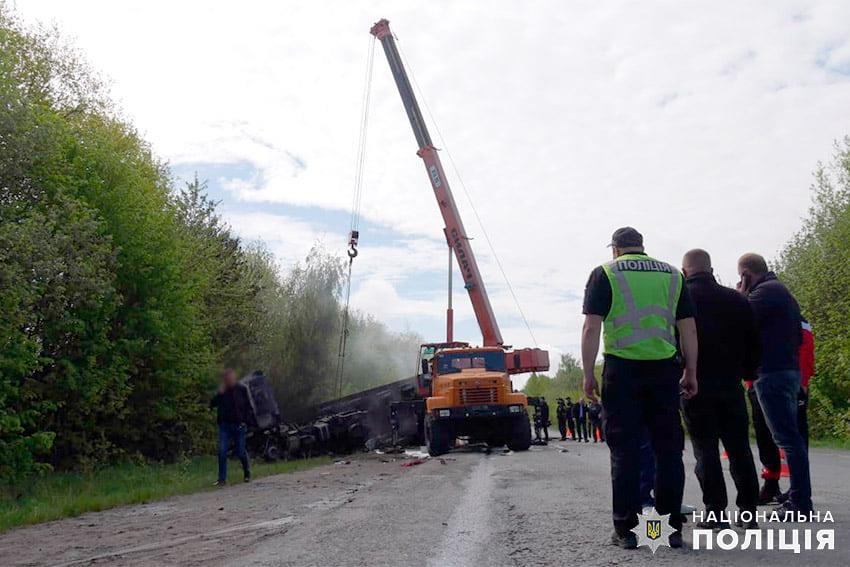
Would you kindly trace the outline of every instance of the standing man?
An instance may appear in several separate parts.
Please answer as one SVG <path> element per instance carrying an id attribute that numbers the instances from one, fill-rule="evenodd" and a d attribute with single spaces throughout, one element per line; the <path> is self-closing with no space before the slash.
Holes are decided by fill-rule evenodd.
<path id="1" fill-rule="evenodd" d="M 727 509 L 728 500 L 719 450 L 721 440 L 728 455 L 731 474 L 737 490 L 736 504 L 741 511 L 756 512 L 758 501 L 758 479 L 749 440 L 749 421 L 741 378 L 752 379 L 758 366 L 760 344 L 752 311 L 747 301 L 737 291 L 719 285 L 714 278 L 709 254 L 700 248 L 685 253 L 682 264 L 688 292 L 695 308 L 699 356 L 697 372 L 699 394 L 683 402 L 685 421 L 689 431 L 696 460 L 695 472 L 701 487 L 706 510 L 716 518 Z M 729 528 L 718 521 L 709 521 L 697 526 L 704 529 Z M 753 520 L 746 528 L 756 529 Z"/>
<path id="2" fill-rule="evenodd" d="M 776 510 L 781 513 L 790 512 L 806 514 L 812 512 L 811 487 L 808 452 L 797 423 L 798 397 L 801 382 L 798 351 L 802 343 L 802 320 L 797 302 L 791 293 L 768 268 L 765 259 L 760 255 L 749 253 L 742 256 L 738 262 L 738 272 L 741 278 L 740 289 L 746 294 L 755 316 L 756 325 L 761 337 L 761 357 L 754 388 L 766 422 L 776 444 L 785 451 L 791 478 L 789 498 Z"/>
<path id="3" fill-rule="evenodd" d="M 574 405 L 572 402 L 570 397 L 567 397 L 565 407 L 566 405 L 567 426 L 569 433 L 570 439 L 575 440 L 576 438 L 576 434 L 575 421 L 573 417 L 573 409 Z"/>
<path id="4" fill-rule="evenodd" d="M 565 400 L 562 398 L 557 398 L 557 402 L 556 415 L 558 424 L 558 428 L 560 435 L 560 440 L 562 441 L 566 440 L 566 427 L 567 421 Z"/>
<path id="5" fill-rule="evenodd" d="M 788 492 L 782 493 L 779 484 L 781 476 L 781 457 L 779 449 L 774 442 L 757 397 L 753 380 L 746 381 L 748 397 L 750 401 L 753 421 L 760 461 L 763 467 L 761 476 L 765 480 L 759 495 L 759 504 L 767 504 L 774 501 L 782 503 L 788 499 Z M 803 318 L 801 326 L 802 330 L 802 343 L 798 352 L 801 375 L 801 385 L 798 395 L 797 421 L 799 431 L 808 449 L 808 427 L 807 412 L 809 383 L 815 372 L 814 338 L 811 325 Z"/>
<path id="6" fill-rule="evenodd" d="M 593 440 L 594 443 L 605 441 L 603 432 L 602 431 L 602 405 L 597 401 L 593 401 L 588 407 L 588 412 L 590 432 L 590 436 Z"/>
<path id="7" fill-rule="evenodd" d="M 572 407 L 572 415 L 575 425 L 576 435 L 575 439 L 580 442 L 586 440 L 587 434 L 583 399 L 579 399 Z"/>
<path id="8" fill-rule="evenodd" d="M 611 455 L 614 533 L 611 542 L 628 550 L 637 547 L 637 538 L 631 530 L 637 525 L 637 514 L 641 512 L 640 497 L 640 448 L 643 432 L 648 429 L 657 465 L 655 492 L 656 511 L 662 515 L 670 514 L 669 522 L 675 531 L 669 538 L 670 547 L 682 547 L 682 517 L 680 513 L 685 478 L 682 457 L 684 437 L 679 414 L 680 392 L 687 400 L 696 394 L 697 337 L 693 309 L 680 272 L 667 263 L 655 259 L 645 254 L 642 235 L 634 228 L 626 227 L 615 230 L 611 242 L 614 260 L 596 268 L 591 274 L 586 287 L 583 309 L 585 317 L 582 333 L 582 355 L 585 394 L 594 400 L 599 389 L 594 370 L 599 347 L 600 332 L 604 330 L 603 406 L 606 417 L 605 434 Z M 677 329 L 685 362 L 684 372 L 678 356 Z"/>
<path id="9" fill-rule="evenodd" d="M 217 393 L 210 402 L 210 407 L 217 408 L 217 420 L 219 433 L 218 446 L 218 479 L 215 486 L 226 486 L 227 476 L 227 460 L 230 442 L 234 441 L 237 457 L 241 460 L 244 476 L 244 482 L 249 482 L 251 477 L 248 457 L 246 447 L 247 425 L 249 413 L 249 401 L 246 387 L 238 382 L 235 370 L 227 368 L 222 374 L 221 383 Z"/>
<path id="10" fill-rule="evenodd" d="M 551 423 L 550 418 L 550 409 L 548 404 L 545 399 L 542 395 L 540 398 L 541 406 L 541 425 L 545 438 L 545 440 L 548 444 L 549 438 L 548 428 Z"/>

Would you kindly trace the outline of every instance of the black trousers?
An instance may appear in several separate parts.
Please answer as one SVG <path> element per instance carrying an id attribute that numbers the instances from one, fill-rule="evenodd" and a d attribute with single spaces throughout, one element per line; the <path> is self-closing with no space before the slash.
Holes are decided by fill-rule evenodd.
<path id="1" fill-rule="evenodd" d="M 685 478 L 682 458 L 684 439 L 679 410 L 680 405 L 679 384 L 682 369 L 675 359 L 656 361 L 633 361 L 607 356 L 604 364 L 602 397 L 605 435 L 610 451 L 613 500 L 613 523 L 618 533 L 625 534 L 637 525 L 637 514 L 641 512 L 640 491 L 640 448 L 642 432 L 648 430 L 651 438 L 657 468 L 655 486 L 656 509 L 661 515 L 670 514 L 670 525 L 679 531 L 682 526 L 680 513 Z"/>
<path id="2" fill-rule="evenodd" d="M 598 436 L 599 441 L 605 442 L 604 433 L 602 427 L 602 423 L 601 419 L 590 421 L 590 439 L 596 441 Z"/>
<path id="3" fill-rule="evenodd" d="M 730 470 L 737 492 L 736 504 L 740 510 L 756 511 L 759 491 L 758 478 L 749 441 L 749 421 L 743 389 L 739 383 L 718 391 L 705 391 L 690 400 L 683 400 L 685 421 L 690 435 L 696 461 L 695 472 L 701 487 L 706 510 L 718 513 L 726 509 L 728 502 L 727 492 L 721 463 L 719 443 L 723 444 L 729 458 Z"/>
<path id="4" fill-rule="evenodd" d="M 558 417 L 557 422 L 558 420 L 558 428 L 561 438 L 565 438 L 566 434 L 566 418 L 562 417 Z"/>
<path id="5" fill-rule="evenodd" d="M 567 421 L 567 428 L 571 439 L 575 439 L 576 438 L 576 434 L 575 423 L 574 419 L 568 416 Z"/>
<path id="6" fill-rule="evenodd" d="M 577 439 L 581 441 L 588 438 L 587 424 L 586 419 L 575 419 L 576 423 Z"/>

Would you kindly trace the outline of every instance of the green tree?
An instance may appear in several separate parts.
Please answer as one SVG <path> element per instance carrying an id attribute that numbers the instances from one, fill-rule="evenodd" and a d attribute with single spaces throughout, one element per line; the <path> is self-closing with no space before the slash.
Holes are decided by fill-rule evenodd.
<path id="1" fill-rule="evenodd" d="M 792 238 L 783 251 L 777 265 L 778 272 L 799 301 L 803 314 L 813 325 L 816 344 L 817 376 L 812 380 L 810 394 L 810 417 L 813 435 L 847 437 L 850 433 L 850 334 L 847 329 L 850 318 L 850 137 L 846 137 L 835 145 L 835 153 L 830 162 L 819 164 L 814 174 L 815 181 L 812 187 L 813 202 L 802 229 Z"/>

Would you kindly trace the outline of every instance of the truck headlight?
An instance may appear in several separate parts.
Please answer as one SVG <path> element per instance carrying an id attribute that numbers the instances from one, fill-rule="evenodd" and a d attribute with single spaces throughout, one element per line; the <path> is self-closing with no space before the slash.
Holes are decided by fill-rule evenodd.
<path id="1" fill-rule="evenodd" d="M 441 417 L 450 417 L 451 413 L 450 409 L 441 409 L 439 410 L 438 411 L 438 416 Z"/>
<path id="2" fill-rule="evenodd" d="M 522 410 L 522 406 L 516 405 L 513 405 L 509 406 L 509 412 L 512 413 L 520 413 Z"/>

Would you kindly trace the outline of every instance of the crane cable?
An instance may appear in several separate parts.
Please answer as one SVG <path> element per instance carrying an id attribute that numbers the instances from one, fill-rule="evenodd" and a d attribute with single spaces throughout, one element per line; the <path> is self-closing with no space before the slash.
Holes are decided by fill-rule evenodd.
<path id="1" fill-rule="evenodd" d="M 440 141 L 442 147 L 445 151 L 455 175 L 458 180 L 491 253 L 505 282 L 511 296 L 534 345 L 538 347 L 538 343 L 505 270 L 473 201 L 450 151 L 437 122 L 417 81 L 407 58 L 403 50 L 399 44 L 400 54 L 414 86 Z"/>
<path id="2" fill-rule="evenodd" d="M 363 192 L 363 184 L 366 154 L 366 148 L 375 46 L 375 36 L 370 37 L 361 106 L 361 114 L 357 156 L 354 181 L 354 192 L 351 213 L 349 236 L 347 254 L 349 259 L 345 287 L 345 302 L 342 316 L 339 343 L 336 376 L 336 392 L 337 398 L 342 397 L 342 392 L 347 340 L 349 333 L 348 328 L 353 260 L 358 256 L 360 212 Z"/>

